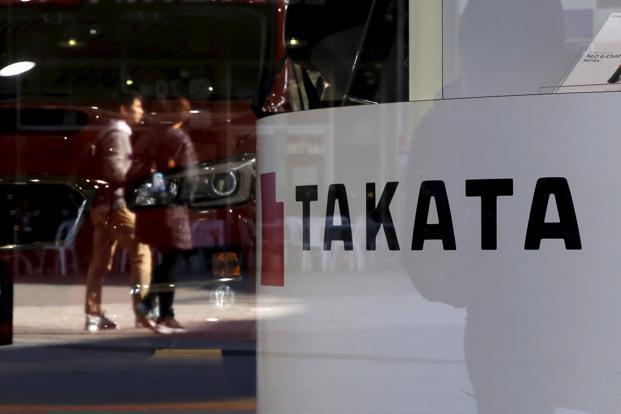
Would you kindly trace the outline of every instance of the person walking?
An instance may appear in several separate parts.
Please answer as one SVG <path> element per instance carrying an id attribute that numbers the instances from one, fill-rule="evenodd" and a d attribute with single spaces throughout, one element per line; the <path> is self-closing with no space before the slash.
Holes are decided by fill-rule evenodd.
<path id="1" fill-rule="evenodd" d="M 118 246 L 125 249 L 130 259 L 132 291 L 134 310 L 146 292 L 151 276 L 151 253 L 148 245 L 138 242 L 135 236 L 135 214 L 127 208 L 124 197 L 124 188 L 126 176 L 131 164 L 132 148 L 130 138 L 132 134 L 132 127 L 140 123 L 144 114 L 141 97 L 134 94 L 125 94 L 118 101 L 118 119 L 111 120 L 98 136 L 95 145 L 95 158 L 101 179 L 108 183 L 105 187 L 98 190 L 90 215 L 94 227 L 93 242 L 93 254 L 89 265 L 86 282 L 86 294 L 85 309 L 86 315 L 85 330 L 92 332 L 119 328 L 118 324 L 106 316 L 101 308 L 103 279 L 110 272 L 115 250 Z M 144 316 L 136 314 L 137 322 L 146 327 L 152 327 L 150 320 Z"/>
<path id="2" fill-rule="evenodd" d="M 161 261 L 154 269 L 148 293 L 137 307 L 137 313 L 146 318 L 154 310 L 156 298 L 159 304 L 159 316 L 154 327 L 155 332 L 164 334 L 184 331 L 182 325 L 176 320 L 173 308 L 175 288 L 174 272 L 176 263 L 183 258 L 185 252 L 192 248 L 188 206 L 172 202 L 170 204 L 136 210 L 137 219 L 136 236 L 141 242 L 147 243 L 161 253 Z M 159 117 L 165 124 L 171 126 L 157 128 L 141 137 L 136 144 L 135 160 L 129 176 L 139 179 L 169 170 L 176 170 L 176 176 L 183 178 L 182 184 L 184 194 L 193 194 L 196 184 L 196 153 L 189 135 L 184 129 L 184 125 L 189 117 L 191 106 L 186 98 L 175 98 L 161 103 Z"/>

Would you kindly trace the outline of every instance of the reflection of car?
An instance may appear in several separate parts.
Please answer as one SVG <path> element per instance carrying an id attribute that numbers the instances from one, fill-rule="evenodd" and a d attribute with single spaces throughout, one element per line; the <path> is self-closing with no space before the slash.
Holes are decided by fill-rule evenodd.
<path id="1" fill-rule="evenodd" d="M 19 271 L 35 271 L 42 254 L 15 253 L 15 249 L 43 243 L 61 245 L 75 242 L 81 269 L 85 269 L 90 253 L 89 221 L 85 220 L 91 195 L 105 183 L 85 161 L 103 124 L 107 122 L 114 107 L 115 91 L 133 89 L 144 97 L 147 114 L 145 123 L 158 122 L 159 114 L 152 109 L 150 103 L 172 93 L 189 97 L 193 108 L 188 128 L 198 156 L 200 177 L 198 190 L 191 205 L 192 235 L 195 249 L 184 265 L 179 267 L 180 280 L 214 285 L 243 281 L 243 288 L 254 290 L 255 231 L 254 171 L 256 146 L 255 121 L 261 111 L 277 111 L 287 102 L 284 70 L 280 60 L 284 3 L 279 0 L 248 1 L 176 2 L 127 2 L 121 5 L 105 2 L 57 1 L 3 2 L 0 18 L 5 41 L 0 44 L 0 68 L 19 62 L 34 62 L 34 67 L 20 74 L 0 77 L 0 213 L 5 218 L 0 224 L 0 250 L 16 258 Z M 136 203 L 149 205 L 149 177 L 133 193 Z M 168 188 L 176 183 L 172 175 L 163 172 Z"/>

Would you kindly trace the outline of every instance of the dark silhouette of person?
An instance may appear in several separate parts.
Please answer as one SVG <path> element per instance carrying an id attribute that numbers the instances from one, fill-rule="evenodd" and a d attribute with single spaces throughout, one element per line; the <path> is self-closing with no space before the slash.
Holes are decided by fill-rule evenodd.
<path id="1" fill-rule="evenodd" d="M 560 0 L 525 0 L 521 1 L 501 0 L 469 0 L 460 19 L 458 38 L 460 76 L 457 81 L 445 87 L 444 97 L 494 96 L 524 94 L 539 94 L 544 87 L 557 86 L 566 72 L 570 67 L 575 55 L 565 44 L 564 12 Z"/>
<path id="2" fill-rule="evenodd" d="M 515 97 L 513 102 L 524 101 L 523 113 L 507 112 L 506 98 L 442 102 L 428 112 L 416 129 L 406 174 L 409 178 L 420 176 L 421 163 L 427 167 L 431 161 L 437 171 L 478 173 L 478 157 L 497 155 L 497 177 L 458 176 L 463 179 L 484 178 L 514 178 L 514 197 L 498 200 L 499 245 L 496 250 L 484 250 L 478 245 L 459 243 L 468 232 L 477 231 L 482 212 L 479 198 L 471 198 L 468 211 L 452 209 L 457 245 L 455 251 L 445 250 L 434 241 L 425 241 L 424 254 L 415 254 L 407 248 L 403 253 L 404 266 L 419 293 L 427 300 L 466 309 L 467 314 L 464 342 L 465 360 L 479 414 L 554 414 L 555 408 L 562 407 L 593 413 L 611 413 L 618 410 L 618 372 L 621 365 L 621 331 L 613 322 L 621 310 L 621 301 L 618 296 L 621 286 L 614 263 L 608 263 L 615 253 L 599 261 L 586 242 L 585 252 L 566 250 L 562 240 L 544 240 L 539 251 L 523 250 L 531 198 L 520 216 L 513 215 L 517 198 L 524 200 L 532 196 L 537 180 L 523 182 L 534 171 L 547 172 L 545 161 L 553 153 L 537 154 L 532 138 L 544 130 L 562 131 L 566 122 L 567 114 L 551 111 L 545 114 L 528 114 L 527 98 Z M 462 69 L 460 78 L 445 89 L 445 95 L 463 97 L 538 93 L 538 87 L 557 84 L 571 64 L 564 43 L 563 9 L 559 0 L 469 0 L 463 14 L 459 38 Z M 516 146 L 509 155 L 498 137 L 513 136 L 516 130 L 530 134 L 528 144 Z M 438 144 L 422 156 L 419 143 L 445 136 L 472 146 L 464 153 L 464 145 Z M 419 195 L 417 187 L 408 188 L 408 206 L 416 207 Z M 584 200 L 597 199 L 595 185 L 581 189 Z M 590 136 L 587 127 L 571 132 L 577 136 Z M 435 261 L 427 259 L 433 250 L 442 250 Z M 606 125 L 605 116 L 593 113 L 597 120 Z M 606 269 L 608 273 L 594 272 L 593 268 Z M 533 124 L 525 124 L 525 120 L 539 119 Z M 508 237 L 516 242 L 510 246 L 506 243 Z M 466 197 L 463 186 L 458 196 Z M 554 210 L 555 202 L 550 200 L 549 208 Z M 583 205 L 584 210 L 597 208 Z M 411 220 L 410 209 L 405 220 Z"/>

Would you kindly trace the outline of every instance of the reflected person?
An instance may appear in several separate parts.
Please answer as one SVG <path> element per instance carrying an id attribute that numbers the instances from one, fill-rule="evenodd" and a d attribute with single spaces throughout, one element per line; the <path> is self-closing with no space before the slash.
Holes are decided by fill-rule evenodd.
<path id="1" fill-rule="evenodd" d="M 130 258 L 131 270 L 131 282 L 134 287 L 133 295 L 134 309 L 145 292 L 144 286 L 148 286 L 151 275 L 151 254 L 148 246 L 137 241 L 135 234 L 135 215 L 127 207 L 124 197 L 124 189 L 126 176 L 131 164 L 132 148 L 130 140 L 132 133 L 132 128 L 140 123 L 143 117 L 142 97 L 131 93 L 122 94 L 118 101 L 117 118 L 110 121 L 96 138 L 95 148 L 96 162 L 99 167 L 99 176 L 109 184 L 99 188 L 90 214 L 94 229 L 93 240 L 93 253 L 89 265 L 86 282 L 86 296 L 85 309 L 86 315 L 85 330 L 95 332 L 101 330 L 118 329 L 117 323 L 107 317 L 101 309 L 103 279 L 110 271 L 115 250 L 118 246 L 125 249 Z"/>
<path id="2" fill-rule="evenodd" d="M 155 267 L 149 292 L 138 307 L 138 311 L 145 317 L 152 314 L 157 300 L 159 307 L 159 315 L 153 327 L 155 332 L 164 334 L 182 332 L 185 328 L 176 320 L 173 307 L 175 291 L 174 278 L 175 266 L 192 247 L 188 207 L 181 204 L 173 204 L 171 199 L 171 204 L 137 210 L 137 236 L 139 240 L 152 246 L 161 254 L 161 262 Z M 136 156 L 131 175 L 137 179 L 156 175 L 168 171 L 176 171 L 176 177 L 183 177 L 180 186 L 187 199 L 191 198 L 196 180 L 195 167 L 197 160 L 193 144 L 184 127 L 190 115 L 190 104 L 187 99 L 177 97 L 159 103 L 159 119 L 168 126 L 156 127 L 142 137 L 136 144 Z M 163 191 L 171 193 L 172 189 L 168 185 Z"/>

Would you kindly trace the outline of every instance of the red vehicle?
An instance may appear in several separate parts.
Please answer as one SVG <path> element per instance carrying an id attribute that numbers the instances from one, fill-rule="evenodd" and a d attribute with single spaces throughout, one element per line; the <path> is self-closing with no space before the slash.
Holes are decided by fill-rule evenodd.
<path id="1" fill-rule="evenodd" d="M 255 285 L 255 208 L 254 187 L 256 139 L 255 122 L 262 112 L 283 110 L 287 102 L 286 71 L 282 63 L 284 3 L 279 0 L 190 2 L 178 1 L 132 1 L 111 3 L 102 1 L 4 1 L 0 6 L 0 30 L 5 40 L 0 49 L 0 113 L 0 213 L 4 218 L 0 224 L 0 249 L 16 260 L 16 268 L 21 274 L 70 273 L 74 264 L 85 273 L 90 254 L 91 238 L 87 217 L 93 191 L 105 183 L 83 165 L 99 131 L 113 114 L 105 108 L 114 108 L 115 91 L 134 90 L 144 97 L 147 116 L 137 135 L 160 119 L 150 103 L 173 92 L 188 97 L 193 108 L 188 127 L 198 155 L 200 175 L 198 190 L 190 206 L 194 249 L 185 267 L 178 269 L 180 283 L 190 282 L 217 287 L 237 286 L 252 292 Z M 145 184 L 133 190 L 134 202 L 149 206 L 149 182 L 145 176 Z M 54 250 L 64 257 L 54 271 L 47 250 Z M 74 258 L 62 249 L 70 247 L 77 252 Z M 27 252 L 30 247 L 38 248 L 37 254 Z M 165 174 L 169 186 L 175 181 Z"/>

